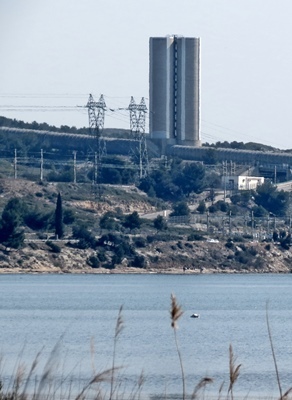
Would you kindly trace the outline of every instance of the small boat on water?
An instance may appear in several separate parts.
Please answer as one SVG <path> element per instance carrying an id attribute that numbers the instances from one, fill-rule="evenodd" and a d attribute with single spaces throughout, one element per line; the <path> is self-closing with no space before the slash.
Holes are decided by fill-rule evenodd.
<path id="1" fill-rule="evenodd" d="M 200 318 L 200 314 L 194 313 L 189 317 L 194 318 Z"/>

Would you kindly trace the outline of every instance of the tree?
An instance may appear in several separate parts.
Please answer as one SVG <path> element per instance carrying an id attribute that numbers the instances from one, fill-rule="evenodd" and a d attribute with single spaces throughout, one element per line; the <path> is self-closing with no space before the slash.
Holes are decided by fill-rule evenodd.
<path id="1" fill-rule="evenodd" d="M 112 168 L 103 168 L 102 182 L 104 183 L 115 184 L 121 184 L 122 182 L 122 177 L 118 169 Z"/>
<path id="2" fill-rule="evenodd" d="M 261 206 L 256 206 L 252 207 L 252 209 L 254 217 L 263 217 L 267 215 L 268 214 L 267 210 L 263 207 Z"/>
<path id="3" fill-rule="evenodd" d="M 124 223 L 123 222 L 124 227 L 131 229 L 129 230 L 135 229 L 139 229 L 141 225 L 141 220 L 137 211 L 134 211 L 133 213 L 126 216 Z"/>
<path id="4" fill-rule="evenodd" d="M 285 249 L 285 250 L 289 250 L 289 249 L 291 245 L 291 235 L 289 232 L 287 235 L 285 231 L 285 235 L 282 239 L 280 243 L 281 243 L 281 247 Z"/>
<path id="5" fill-rule="evenodd" d="M 170 216 L 187 216 L 190 214 L 190 210 L 186 202 L 182 201 L 175 204 L 174 203 L 172 214 L 171 212 Z"/>
<path id="6" fill-rule="evenodd" d="M 53 218 L 53 211 L 51 212 L 46 213 L 39 209 L 37 205 L 35 207 L 26 212 L 24 216 L 24 222 L 30 229 L 35 230 L 43 230 L 48 228 L 48 226 L 52 224 Z"/>
<path id="7" fill-rule="evenodd" d="M 55 233 L 57 238 L 62 238 L 64 234 L 63 217 L 62 200 L 61 195 L 59 192 L 57 199 L 55 214 Z"/>
<path id="8" fill-rule="evenodd" d="M 270 210 L 271 204 L 271 200 L 276 194 L 277 189 L 275 185 L 274 185 L 269 181 L 265 181 L 263 184 L 258 186 L 256 190 L 256 194 L 255 199 L 256 204 L 262 206 L 269 211 L 273 210 Z"/>
<path id="9" fill-rule="evenodd" d="M 197 211 L 201 214 L 205 213 L 206 209 L 206 205 L 204 200 L 201 200 L 197 208 Z"/>
<path id="10" fill-rule="evenodd" d="M 279 235 L 277 231 L 273 231 L 273 235 L 272 235 L 274 243 L 275 241 L 276 243 L 279 239 Z"/>
<path id="11" fill-rule="evenodd" d="M 26 211 L 26 207 L 24 203 L 18 198 L 13 198 L 8 201 L 5 207 L 2 214 L 0 233 L 0 242 L 4 244 L 15 248 L 19 248 L 23 244 L 24 238 L 24 233 L 20 226 L 23 222 L 23 217 Z"/>
<path id="12" fill-rule="evenodd" d="M 77 247 L 85 249 L 86 248 L 95 248 L 97 244 L 97 242 L 94 235 L 83 225 L 74 225 L 72 229 L 72 235 L 74 238 L 79 240 L 78 246 Z"/>
<path id="13" fill-rule="evenodd" d="M 278 191 L 276 186 L 269 181 L 265 181 L 262 185 L 258 186 L 256 191 L 255 200 L 256 204 L 263 207 L 268 211 L 276 215 L 284 215 L 287 210 L 289 203 L 289 193 L 282 190 Z"/>
<path id="14" fill-rule="evenodd" d="M 173 176 L 176 176 L 176 174 L 173 170 L 173 172 L 162 170 L 154 170 L 151 175 L 152 180 L 155 182 L 153 187 L 155 191 L 157 197 L 161 198 L 165 200 L 176 200 L 181 199 L 182 195 L 182 191 L 180 187 L 174 182 Z"/>
<path id="15" fill-rule="evenodd" d="M 159 215 L 154 219 L 153 223 L 155 228 L 160 231 L 162 230 L 166 230 L 167 228 L 167 222 L 165 218 L 163 216 Z"/>
<path id="16" fill-rule="evenodd" d="M 118 224 L 115 220 L 114 215 L 112 212 L 107 212 L 102 216 L 100 220 L 99 225 L 101 229 L 113 230 L 118 228 Z"/>
<path id="17" fill-rule="evenodd" d="M 210 189 L 208 198 L 211 202 L 213 206 L 216 197 L 216 193 L 213 186 L 210 188 Z"/>
<path id="18" fill-rule="evenodd" d="M 189 196 L 192 192 L 196 193 L 200 193 L 204 189 L 205 167 L 200 164 L 195 163 L 191 163 L 185 165 L 183 169 L 179 172 L 173 182 L 180 188 L 184 195 Z"/>
<path id="19" fill-rule="evenodd" d="M 205 153 L 203 160 L 205 164 L 210 165 L 215 165 L 217 161 L 217 153 L 216 149 L 212 148 L 210 148 L 206 150 Z"/>

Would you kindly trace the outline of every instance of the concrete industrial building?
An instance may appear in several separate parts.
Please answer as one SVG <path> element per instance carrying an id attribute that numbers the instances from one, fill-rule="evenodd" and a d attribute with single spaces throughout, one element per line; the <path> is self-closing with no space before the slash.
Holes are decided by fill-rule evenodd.
<path id="1" fill-rule="evenodd" d="M 224 175 L 221 179 L 222 188 L 224 189 L 231 190 L 255 190 L 258 186 L 263 184 L 264 182 L 264 177 L 245 176 L 237 175 Z"/>
<path id="2" fill-rule="evenodd" d="M 149 129 L 151 138 L 162 143 L 172 145 L 178 145 L 193 146 L 197 147 L 201 145 L 200 128 L 200 39 L 173 35 L 165 37 L 151 37 L 149 45 L 150 55 L 150 124 Z"/>

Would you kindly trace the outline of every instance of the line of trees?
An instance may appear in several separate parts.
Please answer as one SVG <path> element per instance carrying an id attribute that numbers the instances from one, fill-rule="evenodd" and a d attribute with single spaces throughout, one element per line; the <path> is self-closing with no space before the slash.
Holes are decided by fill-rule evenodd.
<path id="1" fill-rule="evenodd" d="M 18 248 L 22 246 L 25 237 L 24 230 L 24 226 L 34 230 L 43 230 L 47 228 L 54 228 L 56 237 L 60 239 L 64 236 L 64 220 L 72 224 L 73 220 L 69 218 L 64 218 L 61 195 L 59 192 L 57 199 L 55 212 L 42 213 L 37 207 L 32 209 L 20 198 L 15 197 L 10 199 L 5 206 L 1 216 L 0 225 L 0 243 L 8 247 Z"/>
<path id="2" fill-rule="evenodd" d="M 139 188 L 152 197 L 156 196 L 157 197 L 167 201 L 178 201 L 189 196 L 192 193 L 201 193 L 207 186 L 205 167 L 199 163 L 189 163 L 185 164 L 180 160 L 174 160 L 171 164 L 170 168 L 162 168 L 153 171 L 145 178 L 140 181 Z"/>

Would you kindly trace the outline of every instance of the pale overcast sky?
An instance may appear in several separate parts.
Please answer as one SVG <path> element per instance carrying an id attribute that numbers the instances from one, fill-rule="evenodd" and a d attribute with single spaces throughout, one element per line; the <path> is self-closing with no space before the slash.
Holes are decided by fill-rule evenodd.
<path id="1" fill-rule="evenodd" d="M 96 101 L 103 93 L 108 108 L 127 108 L 131 95 L 138 104 L 143 96 L 149 101 L 149 37 L 173 34 L 201 38 L 202 76 L 201 86 L 202 142 L 231 141 L 260 142 L 280 148 L 292 148 L 292 111 L 291 107 L 292 87 L 292 0 L 139 0 L 0 0 L 0 115 L 27 121 L 47 122 L 56 126 L 65 125 L 81 127 L 88 125 L 86 109 L 74 107 L 86 105 L 89 93 L 93 94 Z M 105 127 L 129 128 L 129 117 L 127 111 L 106 112 Z M 40 106 L 46 106 L 45 111 L 40 111 Z"/>

